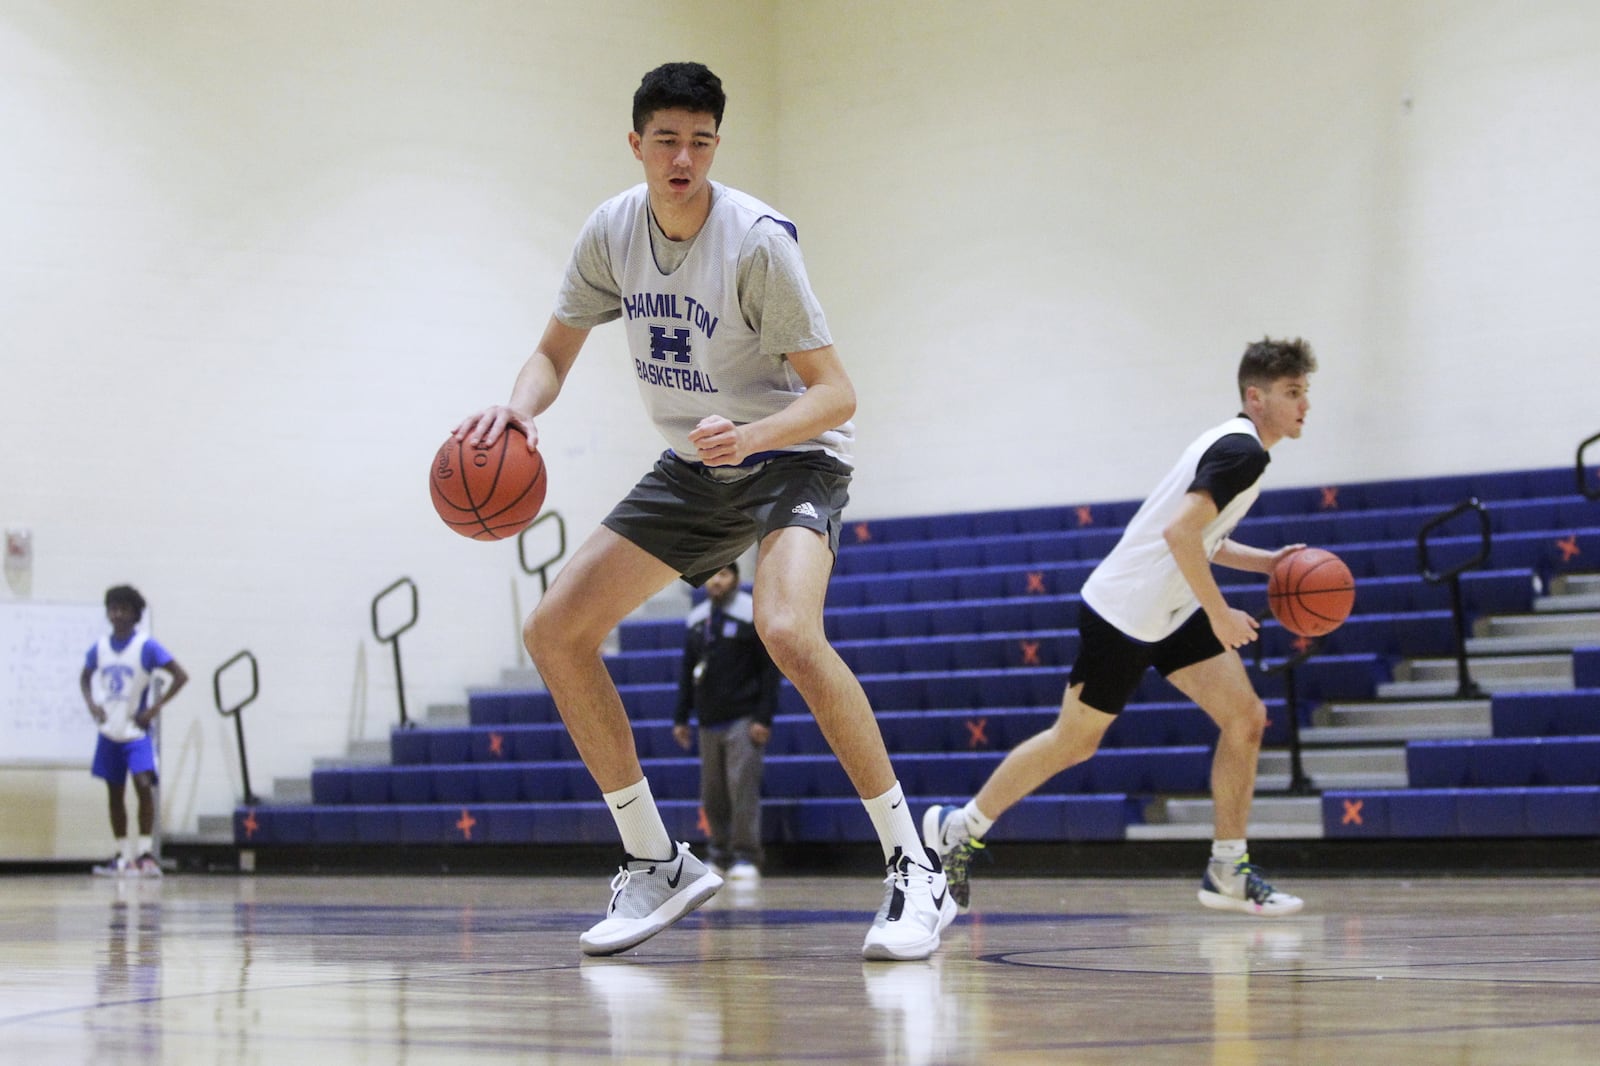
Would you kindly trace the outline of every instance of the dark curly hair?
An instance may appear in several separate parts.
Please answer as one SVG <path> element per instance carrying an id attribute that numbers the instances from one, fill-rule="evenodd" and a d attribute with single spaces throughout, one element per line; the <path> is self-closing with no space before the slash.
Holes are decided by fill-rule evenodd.
<path id="1" fill-rule="evenodd" d="M 645 74 L 634 96 L 632 113 L 634 132 L 643 135 L 646 121 L 657 111 L 672 109 L 711 114 L 720 128 L 726 100 L 720 79 L 704 65 L 696 62 L 674 62 L 661 65 Z"/>
<path id="2" fill-rule="evenodd" d="M 122 605 L 130 607 L 134 612 L 136 621 L 141 619 L 146 606 L 146 601 L 136 588 L 129 585 L 118 585 L 107 590 L 104 602 L 107 609 L 115 605 Z"/>

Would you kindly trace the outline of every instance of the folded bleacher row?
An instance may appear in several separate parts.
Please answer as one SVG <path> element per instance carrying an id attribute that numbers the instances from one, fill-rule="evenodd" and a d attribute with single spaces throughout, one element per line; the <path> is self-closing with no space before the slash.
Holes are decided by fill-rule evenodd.
<path id="1" fill-rule="evenodd" d="M 1053 721 L 1076 646 L 1077 589 L 1138 505 L 1124 502 L 1014 511 L 886 519 L 847 525 L 825 616 L 828 634 L 868 691 L 906 793 L 915 805 L 968 798 L 1008 749 Z M 1404 660 L 1455 654 L 1449 591 L 1419 575 L 1418 530 L 1471 494 L 1486 504 L 1493 536 L 1489 557 L 1460 580 L 1468 616 L 1524 615 L 1559 576 L 1600 569 L 1600 506 L 1575 492 L 1570 469 L 1268 491 L 1234 536 L 1266 547 L 1300 541 L 1336 550 L 1359 582 L 1355 614 L 1294 669 L 1297 721 L 1306 725 L 1320 702 L 1374 700 Z M 467 726 L 396 729 L 387 765 L 329 767 L 313 772 L 311 803 L 239 807 L 234 820 L 239 845 L 442 844 L 599 844 L 615 842 L 615 828 L 543 690 L 472 691 Z M 1322 833 L 1344 838 L 1594 835 L 1600 826 L 1600 647 L 1572 652 L 1574 689 L 1547 693 L 1499 693 L 1492 698 L 1493 737 L 1406 744 L 1406 788 L 1325 791 Z M 1205 794 L 1216 729 L 1165 682 L 1150 674 L 1094 759 L 1055 778 L 997 825 L 992 840 L 1121 840 L 1159 798 Z M 702 840 L 697 761 L 670 740 L 683 623 L 657 620 L 624 623 L 617 655 L 608 658 L 669 830 L 684 840 Z M 867 817 L 798 696 L 786 683 L 765 770 L 764 832 L 774 844 L 873 840 Z M 1441 571 L 1480 547 L 1476 520 L 1462 519 L 1430 537 L 1427 565 Z M 1283 673 L 1255 674 L 1269 709 L 1268 747 L 1284 745 L 1289 735 Z M 1231 603 L 1265 616 L 1265 581 L 1219 570 Z M 1305 646 L 1268 619 L 1263 628 L 1263 667 L 1273 667 Z"/>

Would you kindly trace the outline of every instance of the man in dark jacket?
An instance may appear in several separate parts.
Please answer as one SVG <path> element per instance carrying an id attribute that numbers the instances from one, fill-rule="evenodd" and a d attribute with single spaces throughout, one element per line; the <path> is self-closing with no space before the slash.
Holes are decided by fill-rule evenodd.
<path id="1" fill-rule="evenodd" d="M 710 835 L 709 860 L 733 881 L 757 881 L 762 857 L 760 794 L 764 749 L 770 737 L 780 675 L 755 630 L 752 597 L 740 589 L 737 563 L 723 567 L 704 584 L 709 596 L 689 613 L 673 735 L 676 742 L 687 751 L 693 746 L 689 722 L 692 712 L 697 719 L 702 771 L 701 800 Z"/>

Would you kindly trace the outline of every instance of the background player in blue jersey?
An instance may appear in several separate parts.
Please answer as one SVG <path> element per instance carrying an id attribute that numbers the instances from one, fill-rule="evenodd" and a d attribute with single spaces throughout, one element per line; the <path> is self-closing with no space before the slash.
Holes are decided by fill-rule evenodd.
<path id="1" fill-rule="evenodd" d="M 1258 622 L 1248 613 L 1228 605 L 1212 573 L 1211 563 L 1264 574 L 1300 544 L 1268 551 L 1236 543 L 1228 537 L 1259 494 L 1259 481 L 1270 460 L 1268 451 L 1283 438 L 1299 438 L 1310 405 L 1308 375 L 1316 369 L 1316 359 L 1306 342 L 1265 340 L 1247 346 L 1237 371 L 1242 413 L 1197 437 L 1131 520 L 1120 541 L 1085 581 L 1079 626 L 1081 642 L 1057 723 L 1014 748 L 965 807 L 931 806 L 922 819 L 925 840 L 942 854 L 953 896 L 967 906 L 969 863 L 995 819 L 1059 772 L 1090 758 L 1151 665 L 1216 721 L 1220 729 L 1211 778 L 1215 817 L 1212 857 L 1201 882 L 1199 901 L 1209 907 L 1270 916 L 1296 913 L 1303 901 L 1273 888 L 1248 859 L 1246 834 L 1266 713 L 1236 649 L 1257 639 Z"/>
<path id="2" fill-rule="evenodd" d="M 669 63 L 646 74 L 635 96 L 629 144 L 646 180 L 598 207 L 580 235 L 553 316 L 515 383 L 510 400 L 463 419 L 456 438 L 491 445 L 510 422 L 524 428 L 530 448 L 539 440 L 533 421 L 556 400 L 591 327 L 622 319 L 642 399 L 670 449 L 573 555 L 525 625 L 525 643 L 618 827 L 626 854 L 604 919 L 579 938 L 585 954 L 624 951 L 675 922 L 718 890 L 722 879 L 669 835 L 644 776 L 626 713 L 601 657 L 601 643 L 619 622 L 679 576 L 696 585 L 758 543 L 753 599 L 756 626 L 775 663 L 804 698 L 860 796 L 879 837 L 888 867 L 884 900 L 862 946 L 868 959 L 920 959 L 930 955 L 955 912 L 938 859 L 919 837 L 862 686 L 824 637 L 823 605 L 850 483 L 855 394 L 808 281 L 792 222 L 753 197 L 710 180 L 725 102 L 720 80 L 699 63 Z"/>
<path id="3" fill-rule="evenodd" d="M 91 772 L 108 784 L 110 825 L 121 851 L 106 864 L 94 868 L 97 875 L 160 877 L 161 869 L 153 854 L 155 793 L 158 777 L 156 750 L 147 730 L 158 713 L 187 683 L 188 675 L 164 647 L 137 628 L 146 604 L 140 592 L 126 584 L 108 589 L 104 602 L 112 630 L 89 649 L 80 679 L 81 694 L 100 731 Z M 138 801 L 137 836 L 129 832 L 125 801 L 126 781 L 131 773 Z M 153 676 L 158 669 L 169 675 L 172 681 L 154 701 L 150 698 Z"/>

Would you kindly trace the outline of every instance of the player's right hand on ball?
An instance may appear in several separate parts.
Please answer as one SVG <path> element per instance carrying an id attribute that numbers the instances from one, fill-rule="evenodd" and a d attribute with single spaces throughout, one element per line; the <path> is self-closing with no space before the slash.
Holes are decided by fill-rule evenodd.
<path id="1" fill-rule="evenodd" d="M 454 429 L 452 435 L 459 441 L 464 441 L 475 447 L 487 447 L 495 443 L 508 424 L 520 427 L 526 437 L 528 450 L 536 450 L 538 438 L 537 431 L 532 419 L 506 405 L 494 405 L 463 419 Z"/>

